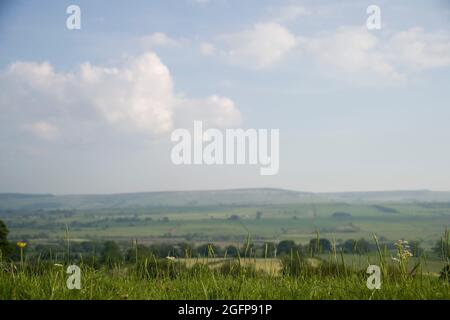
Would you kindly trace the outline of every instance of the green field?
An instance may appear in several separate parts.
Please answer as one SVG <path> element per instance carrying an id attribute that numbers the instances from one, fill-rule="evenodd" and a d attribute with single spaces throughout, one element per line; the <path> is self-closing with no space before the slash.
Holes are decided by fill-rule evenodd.
<path id="1" fill-rule="evenodd" d="M 450 201 L 444 201 L 448 194 L 423 192 L 416 193 L 324 194 L 308 194 L 279 190 L 262 190 L 143 194 L 108 196 L 60 196 L 0 195 L 0 220 L 4 221 L 10 232 L 8 238 L 12 244 L 22 239 L 28 244 L 23 257 L 16 252 L 12 262 L 4 259 L 0 266 L 0 299 L 450 299 L 449 281 L 443 271 L 448 261 L 448 234 L 445 254 L 435 249 L 450 222 Z M 81 264 L 83 284 L 82 290 L 68 290 L 65 286 L 66 274 L 64 270 L 69 263 Z M 420 251 L 407 258 L 405 268 L 394 261 L 397 254 L 394 244 L 401 239 L 420 246 Z M 375 291 L 367 289 L 365 269 L 371 264 L 380 265 L 383 271 L 383 288 Z M 365 238 L 372 247 L 361 254 L 344 251 L 346 242 Z M 108 240 L 117 243 L 118 262 L 110 266 L 102 253 Z M 294 240 L 293 248 L 277 255 L 273 250 L 267 255 L 267 244 L 279 245 L 283 240 Z M 133 263 L 134 243 L 153 253 L 147 254 L 144 274 L 137 255 Z M 325 252 L 313 252 L 312 245 L 321 238 L 334 245 Z M 226 256 L 230 246 L 237 248 L 243 258 Z M 219 252 L 214 253 L 201 251 L 206 244 L 215 244 Z M 102 262 L 94 265 L 84 264 L 92 250 L 92 256 Z M 285 262 L 286 256 L 292 261 L 301 260 L 296 268 Z M 191 254 L 185 256 L 183 250 L 175 250 L 181 246 L 189 246 Z M 172 268 L 165 259 L 166 255 L 175 255 Z M 156 246 L 168 247 L 154 256 Z M 77 251 L 83 243 L 90 244 L 81 251 Z"/>
<path id="2" fill-rule="evenodd" d="M 381 209 L 370 204 L 319 203 L 313 204 L 302 203 L 296 204 L 253 206 L 184 207 L 156 209 L 104 210 L 57 210 L 4 213 L 0 216 L 8 225 L 13 239 L 34 239 L 35 242 L 62 239 L 68 227 L 72 238 L 89 240 L 100 238 L 130 240 L 136 238 L 146 241 L 179 241 L 184 240 L 200 242 L 221 242 L 236 243 L 250 235 L 254 241 L 279 241 L 285 239 L 291 239 L 301 243 L 306 243 L 318 232 L 325 238 L 340 240 L 364 238 L 372 238 L 374 233 L 380 238 L 391 240 L 406 239 L 420 241 L 423 247 L 430 248 L 439 237 L 450 222 L 450 208 L 444 205 L 427 207 L 422 204 L 391 203 L 379 205 Z M 332 215 L 337 212 L 349 213 L 349 217 L 337 218 Z M 256 218 L 257 212 L 261 212 L 261 218 Z M 381 210 L 391 210 L 394 212 L 385 212 Z"/>

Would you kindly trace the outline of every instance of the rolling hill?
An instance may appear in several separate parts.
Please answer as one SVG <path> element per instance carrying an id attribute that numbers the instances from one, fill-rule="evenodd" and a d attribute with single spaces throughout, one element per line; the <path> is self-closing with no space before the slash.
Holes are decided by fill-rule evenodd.
<path id="1" fill-rule="evenodd" d="M 41 194 L 24 194 L 6 193 L 0 194 L 0 211 L 57 210 L 65 210 L 128 209 L 150 208 L 161 207 L 190 207 L 213 206 L 258 206 L 270 204 L 289 204 L 311 202 L 339 202 L 350 203 L 361 202 L 365 203 L 408 202 L 450 202 L 450 192 L 441 192 L 425 190 L 405 191 L 350 192 L 332 193 L 314 193 L 293 191 L 289 190 L 264 188 L 265 189 L 242 189 L 195 191 L 175 191 L 94 195 L 63 195 Z"/>

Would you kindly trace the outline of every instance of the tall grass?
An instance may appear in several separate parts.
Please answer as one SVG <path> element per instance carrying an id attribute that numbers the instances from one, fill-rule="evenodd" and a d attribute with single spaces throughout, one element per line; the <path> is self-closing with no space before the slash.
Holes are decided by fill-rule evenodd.
<path id="1" fill-rule="evenodd" d="M 317 252 L 306 255 L 294 250 L 289 254 L 279 258 L 280 271 L 276 273 L 269 272 L 264 268 L 257 268 L 259 262 L 263 261 L 263 266 L 275 260 L 266 257 L 258 260 L 250 245 L 250 238 L 243 247 L 243 256 L 238 249 L 237 257 L 216 258 L 212 245 L 208 249 L 207 259 L 192 258 L 188 253 L 184 259 L 175 259 L 171 257 L 163 259 L 154 256 L 140 257 L 136 241 L 134 263 L 121 263 L 111 266 L 103 266 L 93 265 L 81 257 L 79 265 L 81 269 L 81 290 L 69 290 L 66 286 L 67 275 L 65 271 L 70 262 L 65 255 L 58 258 L 55 254 L 49 262 L 38 258 L 31 260 L 23 259 L 20 264 L 0 260 L 0 299 L 206 299 L 450 299 L 450 288 L 448 278 L 449 268 L 443 270 L 444 276 L 433 275 L 423 272 L 421 267 L 422 261 L 411 264 L 406 246 L 398 247 L 398 253 L 392 258 L 386 249 L 381 248 L 376 237 L 373 237 L 378 248 L 376 261 L 371 261 L 372 257 L 367 256 L 367 264 L 378 264 L 382 272 L 382 288 L 378 290 L 370 290 L 366 286 L 367 275 L 364 267 L 346 263 L 342 252 L 337 251 L 335 241 L 328 257 L 320 257 Z M 70 250 L 68 237 L 66 250 Z M 448 238 L 448 232 L 443 236 Z"/>

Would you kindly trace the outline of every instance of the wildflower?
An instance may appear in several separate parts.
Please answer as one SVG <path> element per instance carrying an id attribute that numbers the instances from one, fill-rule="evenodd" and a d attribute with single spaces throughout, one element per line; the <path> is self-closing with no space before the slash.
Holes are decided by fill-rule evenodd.
<path id="1" fill-rule="evenodd" d="M 391 257 L 391 259 L 397 263 L 400 271 L 403 278 L 406 279 L 406 278 L 408 271 L 408 266 L 409 258 L 413 256 L 413 255 L 410 250 L 410 248 L 407 241 L 405 240 L 399 240 L 394 244 L 397 250 L 397 252 L 396 257 Z"/>
<path id="2" fill-rule="evenodd" d="M 19 241 L 18 243 L 17 241 L 17 245 L 20 249 L 24 249 L 27 245 L 28 244 L 24 241 Z"/>
<path id="3" fill-rule="evenodd" d="M 16 243 L 19 248 L 20 248 L 20 253 L 21 263 L 22 269 L 24 265 L 24 258 L 23 251 L 24 249 L 27 245 L 28 244 L 24 241 L 19 241 Z"/>

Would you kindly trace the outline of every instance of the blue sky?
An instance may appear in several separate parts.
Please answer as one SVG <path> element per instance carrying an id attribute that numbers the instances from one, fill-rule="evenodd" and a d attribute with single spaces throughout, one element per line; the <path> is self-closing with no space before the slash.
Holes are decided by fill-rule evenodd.
<path id="1" fill-rule="evenodd" d="M 450 5 L 448 1 L 243 1 L 221 0 L 123 1 L 4 1 L 0 7 L 0 192 L 97 193 L 254 187 L 275 187 L 312 191 L 421 189 L 450 190 L 450 128 L 447 123 L 450 116 Z M 170 160 L 170 132 L 179 127 L 191 128 L 196 118 L 221 129 L 230 127 L 280 129 L 280 170 L 277 176 L 260 176 L 258 166 L 174 166 Z M 373 3 L 381 8 L 382 30 L 367 30 L 365 24 L 367 17 L 366 8 Z M 81 7 L 81 30 L 68 30 L 66 9 L 71 3 Z"/>

